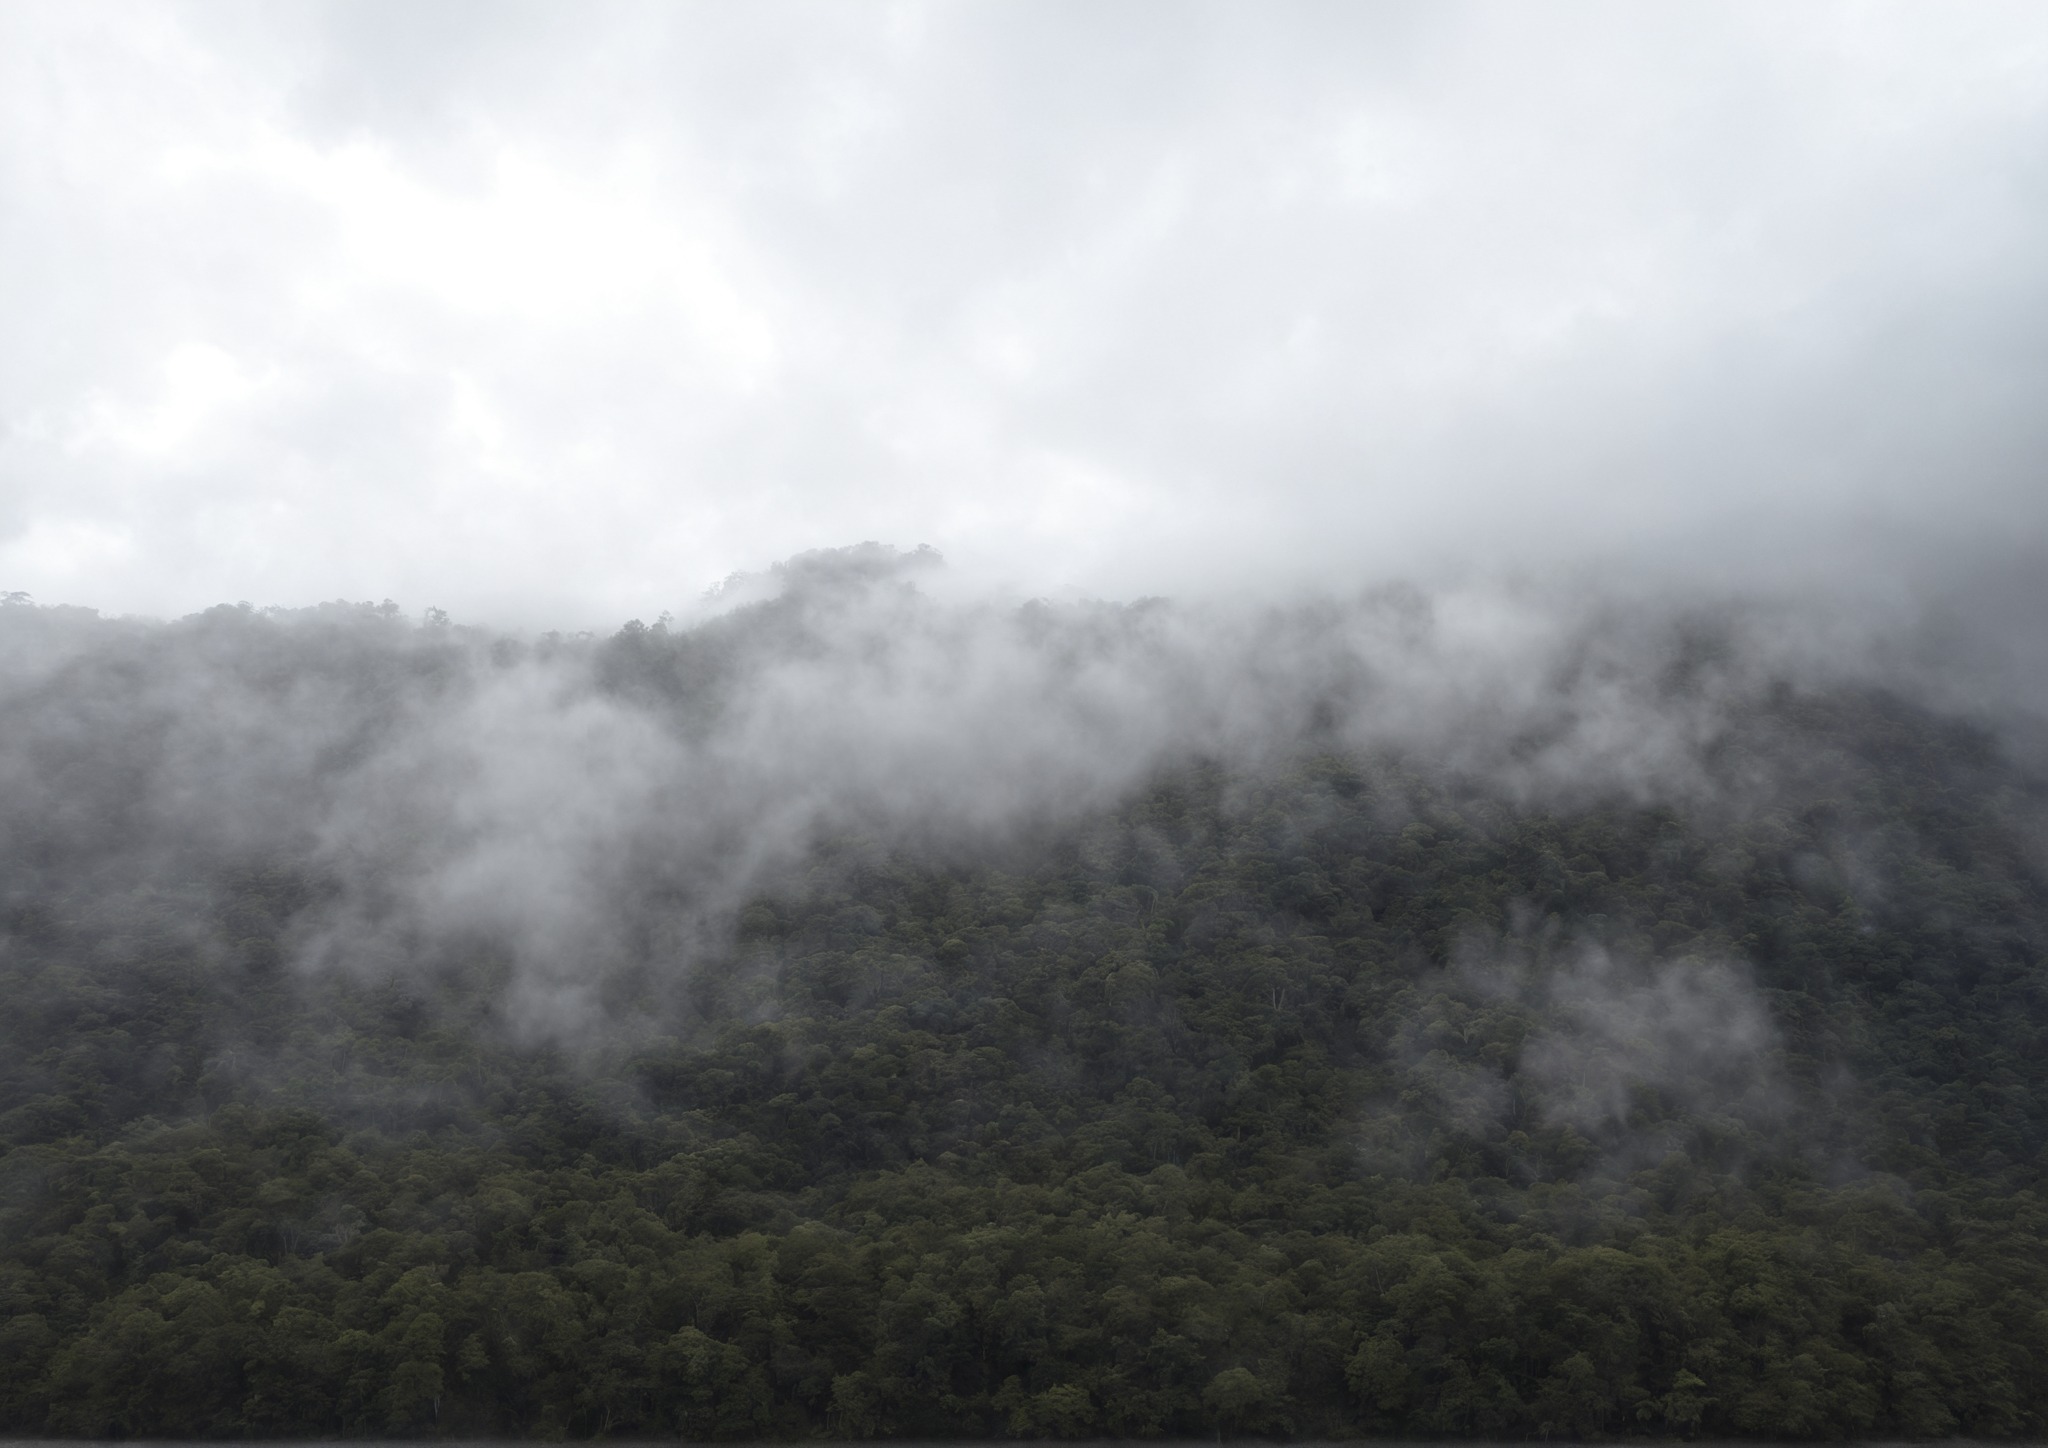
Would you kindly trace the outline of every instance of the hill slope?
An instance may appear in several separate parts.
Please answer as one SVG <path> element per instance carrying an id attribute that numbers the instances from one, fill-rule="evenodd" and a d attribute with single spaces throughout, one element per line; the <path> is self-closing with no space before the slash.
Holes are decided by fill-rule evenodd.
<path id="1" fill-rule="evenodd" d="M 9 799 L 0 1051 L 0 1429 L 74 1434 L 1013 1435 L 2038 1435 L 2047 1428 L 2048 889 L 2039 864 L 2042 785 L 1982 732 L 1873 686 L 1764 684 L 1725 703 L 1692 763 L 1707 789 L 1533 788 L 1464 754 L 1332 732 L 1311 708 L 1284 748 L 1164 750 L 1124 780 L 988 829 L 818 812 L 771 867 L 716 873 L 744 810 L 658 848 L 616 813 L 575 839 L 636 844 L 595 886 L 586 853 L 548 853 L 513 899 L 475 864 L 431 876 L 443 914 L 421 915 L 408 883 L 463 840 L 514 849 L 504 818 L 466 794 L 410 815 L 441 764 L 404 773 L 389 741 L 511 658 L 506 644 L 395 632 L 367 616 L 323 624 L 230 617 L 18 650 L 5 712 Z M 635 628 L 577 654 L 594 697 L 701 742 L 732 703 L 710 687 L 768 645 L 803 657 L 807 635 L 771 607 L 681 635 Z M 518 848 L 539 851 L 618 733 L 584 722 L 568 795 L 544 778 Z M 310 708 L 330 732 L 252 766 L 252 746 Z M 541 911 L 535 893 L 582 868 L 587 890 Z M 521 781 L 569 766 L 510 746 Z M 723 808 L 698 784 L 661 810 Z M 207 651 L 247 689 L 231 711 Z M 375 760 L 406 791 L 361 794 Z M 369 797 L 386 833 L 348 832 Z"/>

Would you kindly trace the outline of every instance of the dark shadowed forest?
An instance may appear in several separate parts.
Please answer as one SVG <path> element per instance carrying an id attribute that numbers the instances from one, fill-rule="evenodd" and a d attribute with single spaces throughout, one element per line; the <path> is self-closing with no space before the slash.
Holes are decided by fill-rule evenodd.
<path id="1" fill-rule="evenodd" d="M 793 562 L 757 600 L 688 627 L 632 623 L 612 637 L 509 638 L 361 604 L 135 623 L 16 601 L 0 629 L 0 1431 L 93 1436 L 984 1437 L 1020 1436 L 2037 1437 L 2048 1431 L 2047 779 L 1998 732 L 1875 668 L 1811 669 L 1740 613 L 1566 609 L 1524 624 L 1404 592 L 1222 618 L 1164 605 L 939 605 L 918 590 L 924 559 L 856 550 Z"/>

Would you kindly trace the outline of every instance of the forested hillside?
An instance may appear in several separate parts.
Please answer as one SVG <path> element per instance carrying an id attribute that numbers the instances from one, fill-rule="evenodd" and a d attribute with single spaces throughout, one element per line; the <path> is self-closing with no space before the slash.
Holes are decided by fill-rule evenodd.
<path id="1" fill-rule="evenodd" d="M 788 595 L 694 628 L 512 643 L 357 608 L 285 619 L 238 610 L 147 628 L 10 608 L 1 717 L 0 1431 L 68 1435 L 920 1436 L 1995 1437 L 2048 1433 L 2048 911 L 2042 781 L 1986 731 L 1873 679 L 1791 680 L 1683 629 L 1623 669 L 1575 642 L 1552 688 L 1477 743 L 1461 716 L 1375 733 L 1343 721 L 1385 711 L 1386 655 L 1364 655 L 1354 681 L 1303 666 L 1302 620 L 1231 657 L 1292 658 L 1215 696 L 1263 689 L 1258 740 L 1089 723 L 1095 750 L 976 711 L 944 717 L 898 654 L 864 695 L 841 678 L 802 705 L 892 723 L 912 743 L 884 769 L 852 734 L 772 769 L 734 741 L 781 738 L 745 700 L 842 647 Z M 1038 609 L 1004 624 L 1065 672 L 1162 654 L 1100 643 L 1124 613 L 1062 619 Z M 1413 640 L 1415 607 L 1374 602 L 1372 639 Z M 954 809 L 916 802 L 981 770 L 995 793 Z M 1223 709 L 1171 686 L 1153 720 Z M 1642 740 L 1678 739 L 1652 779 Z"/>

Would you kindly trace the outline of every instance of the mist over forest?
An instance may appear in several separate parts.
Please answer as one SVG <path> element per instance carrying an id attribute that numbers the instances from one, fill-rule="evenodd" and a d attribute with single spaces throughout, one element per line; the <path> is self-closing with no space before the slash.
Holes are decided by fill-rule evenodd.
<path id="1" fill-rule="evenodd" d="M 0 1437 L 108 1440 L 2048 1440 L 2048 7 L 2032 2 L 1509 0 L 760 0 L 8 0 L 0 18 Z"/>
<path id="2" fill-rule="evenodd" d="M 634 620 L 608 635 L 506 632 L 384 603 L 218 608 L 162 623 L 10 598 L 0 626 L 0 1428 L 67 1435 L 1173 1436 L 2027 1436 L 2048 1424 L 2048 1219 L 2038 1198 L 2048 1142 L 2048 779 L 2010 610 L 1903 616 L 1845 604 L 1561 585 L 1384 586 L 1263 601 L 1028 601 L 967 589 L 931 550 L 867 545 L 804 554 L 716 589 L 691 622 Z"/>

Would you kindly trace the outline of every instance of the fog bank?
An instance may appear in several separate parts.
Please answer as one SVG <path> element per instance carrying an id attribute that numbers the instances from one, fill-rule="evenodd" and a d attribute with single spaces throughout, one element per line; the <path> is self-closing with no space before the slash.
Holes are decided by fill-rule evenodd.
<path id="1" fill-rule="evenodd" d="M 503 951 L 516 976 L 512 1014 L 541 1023 L 586 1009 L 607 978 L 630 966 L 680 976 L 729 945 L 736 912 L 758 891 L 803 888 L 797 870 L 822 843 L 855 838 L 945 861 L 1071 825 L 1166 770 L 1206 762 L 1254 776 L 1316 754 L 1401 758 L 1513 803 L 1563 808 L 1617 797 L 1711 815 L 1764 808 L 1824 787 L 1829 765 L 1789 750 L 1760 711 L 1783 695 L 1880 687 L 1974 716 L 2023 744 L 2027 702 L 1994 669 L 1970 671 L 2001 640 L 1959 613 L 1897 633 L 1866 613 L 1532 587 L 1426 591 L 1405 586 L 1255 605 L 1001 601 L 948 578 L 936 554 L 868 545 L 798 557 L 757 578 L 734 579 L 693 626 L 633 623 L 610 638 L 504 635 L 364 604 L 263 612 L 227 606 L 166 625 L 18 604 L 0 612 L 0 763 L 12 897 L 21 905 L 100 879 L 204 881 L 208 870 L 283 865 L 307 871 L 324 892 L 297 926 L 298 967 L 412 971 L 465 948 Z"/>

